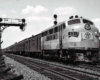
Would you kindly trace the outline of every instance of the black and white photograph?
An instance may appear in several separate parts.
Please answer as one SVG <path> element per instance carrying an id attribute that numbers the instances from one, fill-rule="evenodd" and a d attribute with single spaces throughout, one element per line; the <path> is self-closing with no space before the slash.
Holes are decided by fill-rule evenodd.
<path id="1" fill-rule="evenodd" d="M 100 80 L 100 0 L 0 0 L 0 80 Z"/>

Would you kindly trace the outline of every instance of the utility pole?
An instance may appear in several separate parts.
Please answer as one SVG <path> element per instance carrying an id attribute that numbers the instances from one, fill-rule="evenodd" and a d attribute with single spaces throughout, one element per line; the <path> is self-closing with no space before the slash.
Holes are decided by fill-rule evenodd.
<path id="1" fill-rule="evenodd" d="M 6 29 L 8 27 L 12 26 L 19 27 L 23 32 L 25 30 L 26 22 L 25 24 L 25 19 L 19 19 L 5 18 L 0 18 L 0 69 L 2 69 L 2 64 L 1 65 L 2 61 L 3 61 L 5 60 L 1 58 L 3 58 L 2 55 L 3 57 L 1 45 L 3 41 L 1 41 L 2 35 L 2 34 L 5 28 Z M 15 21 L 16 21 L 16 22 L 15 23 Z M 3 71 L 4 70 L 2 70 L 2 71 Z"/>

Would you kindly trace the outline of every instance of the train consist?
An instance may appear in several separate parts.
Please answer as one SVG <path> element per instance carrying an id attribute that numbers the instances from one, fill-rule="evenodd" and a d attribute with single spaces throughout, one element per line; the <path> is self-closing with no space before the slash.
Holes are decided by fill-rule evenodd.
<path id="1" fill-rule="evenodd" d="M 53 58 L 62 59 L 70 61 L 95 61 L 99 59 L 99 31 L 97 27 L 95 26 L 93 22 L 87 19 L 81 17 L 75 16 L 71 16 L 69 19 L 69 20 L 64 21 L 52 26 L 52 27 L 49 28 L 36 35 L 23 40 L 8 47 L 4 49 L 7 52 L 17 54 L 27 55 L 31 56 L 35 56 L 49 58 Z"/>

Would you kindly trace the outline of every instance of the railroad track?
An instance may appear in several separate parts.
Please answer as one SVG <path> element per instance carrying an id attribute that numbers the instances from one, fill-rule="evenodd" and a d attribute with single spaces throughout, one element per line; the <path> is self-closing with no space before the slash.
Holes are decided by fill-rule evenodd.
<path id="1" fill-rule="evenodd" d="M 100 79 L 100 75 L 93 73 L 91 73 L 87 71 L 79 69 L 76 69 L 70 66 L 63 65 L 57 64 L 50 62 L 45 61 L 37 59 L 26 58 L 21 56 L 10 55 L 6 54 L 6 56 L 10 57 L 21 63 L 26 65 L 31 68 L 39 72 L 40 73 L 45 75 L 49 77 L 53 80 L 99 80 Z"/>
<path id="2" fill-rule="evenodd" d="M 89 71 L 91 72 L 89 73 L 94 73 L 100 75 L 100 65 L 94 65 L 84 64 L 81 64 L 77 65 L 71 65 L 69 66 L 78 67 L 82 69 L 85 69 Z"/>
<path id="3" fill-rule="evenodd" d="M 6 63 L 5 65 L 4 57 L 2 57 L 4 56 L 0 57 L 0 80 L 22 80 L 23 79 L 23 75 L 17 75 L 12 72 L 11 71 L 11 67 L 10 69 Z"/>

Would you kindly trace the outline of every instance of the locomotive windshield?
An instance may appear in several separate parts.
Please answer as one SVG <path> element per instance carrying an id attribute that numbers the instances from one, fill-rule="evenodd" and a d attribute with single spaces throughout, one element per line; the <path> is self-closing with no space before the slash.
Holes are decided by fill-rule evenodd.
<path id="1" fill-rule="evenodd" d="M 83 19 L 83 23 L 88 23 L 92 25 L 93 25 L 93 22 L 89 21 L 90 20 Z"/>
<path id="2" fill-rule="evenodd" d="M 68 25 L 70 25 L 80 23 L 80 19 L 76 19 L 68 21 Z"/>

